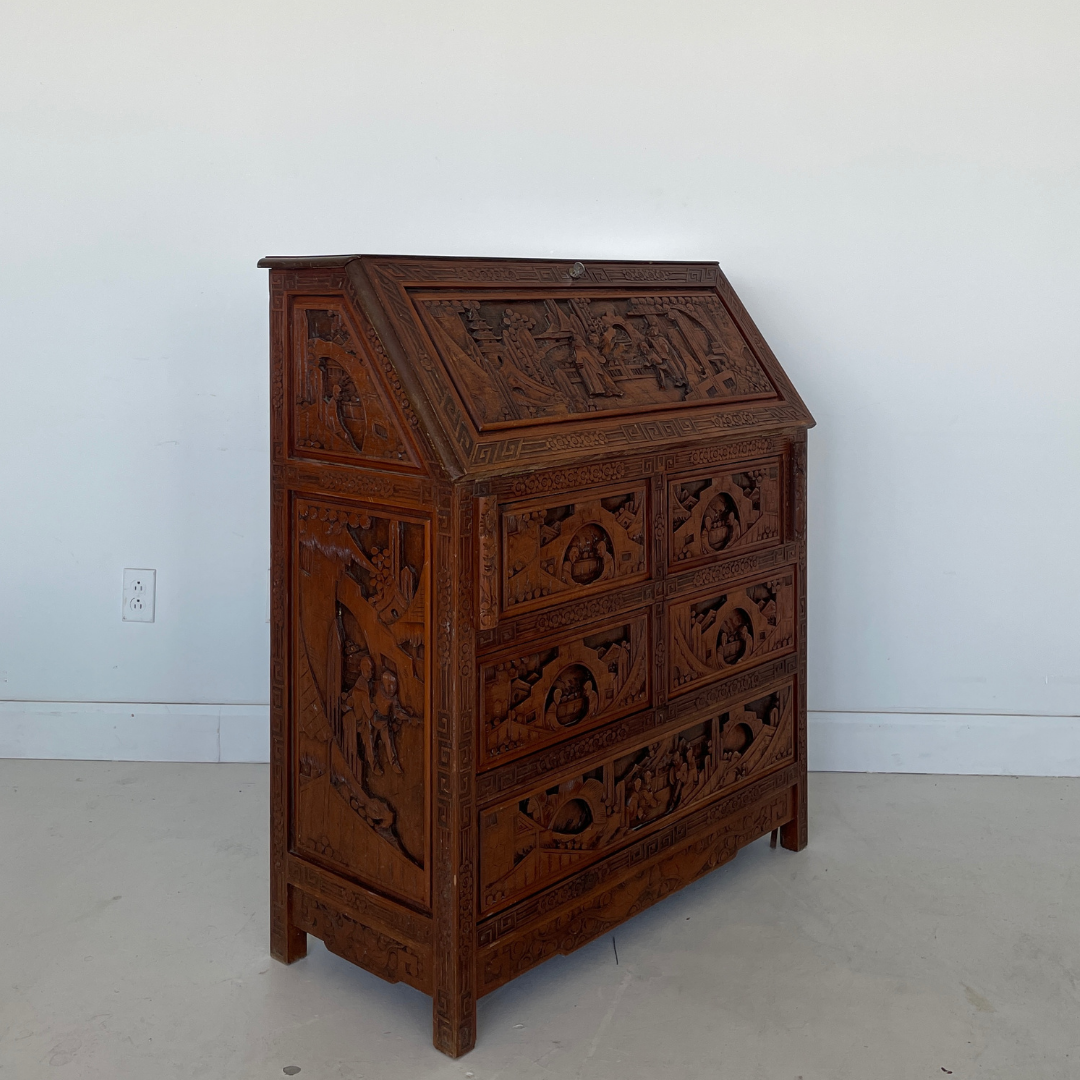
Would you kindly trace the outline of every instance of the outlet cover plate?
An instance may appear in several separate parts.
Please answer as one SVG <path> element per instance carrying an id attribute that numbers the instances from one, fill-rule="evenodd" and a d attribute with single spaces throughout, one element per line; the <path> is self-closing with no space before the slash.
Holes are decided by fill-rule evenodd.
<path id="1" fill-rule="evenodd" d="M 123 572 L 123 604 L 122 617 L 123 621 L 153 623 L 155 619 L 156 569 L 125 568 Z"/>

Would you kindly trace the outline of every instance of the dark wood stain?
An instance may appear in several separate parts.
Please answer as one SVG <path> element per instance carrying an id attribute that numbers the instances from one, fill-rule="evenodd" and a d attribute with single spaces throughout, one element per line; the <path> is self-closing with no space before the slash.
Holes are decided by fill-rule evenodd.
<path id="1" fill-rule="evenodd" d="M 271 785 L 271 950 L 285 964 L 304 957 L 309 932 L 342 956 L 390 981 L 402 980 L 433 996 L 434 1046 L 457 1057 L 475 1045 L 476 999 L 550 956 L 576 948 L 734 856 L 740 847 L 775 830 L 792 851 L 806 845 L 806 431 L 814 421 L 717 265 L 346 256 L 262 260 L 270 268 L 272 488 Z"/>

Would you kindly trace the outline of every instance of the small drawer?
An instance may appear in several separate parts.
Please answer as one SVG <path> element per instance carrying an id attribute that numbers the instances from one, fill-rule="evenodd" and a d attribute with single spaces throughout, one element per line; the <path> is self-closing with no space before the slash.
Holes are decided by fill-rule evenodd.
<path id="1" fill-rule="evenodd" d="M 587 492 L 505 504 L 500 508 L 501 558 L 501 610 L 515 613 L 629 583 L 649 576 L 645 525 L 647 489 L 642 485 Z"/>
<path id="2" fill-rule="evenodd" d="M 789 677 L 771 690 L 645 743 L 622 749 L 598 767 L 553 786 L 536 789 L 526 797 L 480 812 L 480 869 L 481 911 L 485 913 L 504 907 L 601 858 L 633 838 L 698 807 L 708 814 L 707 804 L 723 792 L 784 767 L 795 758 L 795 706 L 793 680 Z"/>
<path id="3" fill-rule="evenodd" d="M 669 566 L 674 569 L 688 568 L 729 556 L 778 545 L 782 542 L 782 458 L 773 458 L 695 473 L 668 481 Z"/>
<path id="4" fill-rule="evenodd" d="M 651 620 L 647 611 L 589 629 L 516 646 L 515 651 L 488 660 L 480 666 L 481 706 L 479 769 L 485 769 L 648 706 L 650 699 Z"/>
<path id="5" fill-rule="evenodd" d="M 750 667 L 762 661 L 795 650 L 795 567 L 784 570 L 710 592 L 704 596 L 672 603 L 668 609 L 670 676 L 669 693 L 673 695 Z"/>

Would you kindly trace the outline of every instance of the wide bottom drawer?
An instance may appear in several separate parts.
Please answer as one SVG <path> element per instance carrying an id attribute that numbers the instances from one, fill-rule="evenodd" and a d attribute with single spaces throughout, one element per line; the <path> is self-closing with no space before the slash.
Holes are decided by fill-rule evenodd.
<path id="1" fill-rule="evenodd" d="M 551 956 L 571 952 L 734 857 L 740 848 L 792 820 L 795 810 L 793 783 L 798 779 L 800 767 L 794 762 L 731 792 L 608 856 L 569 878 L 488 918 L 478 926 L 477 991 L 482 996 Z"/>
<path id="2" fill-rule="evenodd" d="M 597 767 L 552 786 L 539 787 L 524 797 L 482 811 L 480 818 L 480 907 L 482 916 L 494 912 L 569 875 L 667 821 L 708 802 L 739 785 L 783 767 L 795 758 L 795 708 L 793 680 L 789 678 L 768 691 L 646 742 L 622 748 Z"/>

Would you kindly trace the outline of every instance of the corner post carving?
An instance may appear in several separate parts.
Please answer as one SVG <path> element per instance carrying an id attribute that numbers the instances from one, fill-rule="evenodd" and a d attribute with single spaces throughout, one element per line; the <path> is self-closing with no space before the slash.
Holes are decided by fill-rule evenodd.
<path id="1" fill-rule="evenodd" d="M 474 1047 L 476 1036 L 476 871 L 475 770 L 476 710 L 474 580 L 473 496 L 462 487 L 439 486 L 438 500 L 436 624 L 437 628 L 437 748 L 435 758 L 435 810 L 436 822 L 434 917 L 435 933 L 435 982 L 433 998 L 433 1041 L 436 1048 L 452 1057 L 459 1057 Z"/>
<path id="2" fill-rule="evenodd" d="M 793 790 L 793 818 L 780 829 L 780 842 L 784 848 L 795 851 L 803 851 L 808 842 L 807 755 L 807 649 L 806 644 L 807 622 L 807 583 L 805 549 L 806 539 L 807 437 L 803 429 L 792 442 L 792 498 L 795 535 L 802 550 L 797 576 L 797 642 L 799 661 L 797 692 L 796 756 L 799 780 Z"/>
<path id="3" fill-rule="evenodd" d="M 276 271 L 271 275 L 271 437 L 272 453 L 271 538 L 270 733 L 271 738 L 270 905 L 270 951 L 273 958 L 287 964 L 303 958 L 307 951 L 307 935 L 293 919 L 295 895 L 287 880 L 288 838 L 288 795 L 291 764 L 288 721 L 291 707 L 286 684 L 288 629 L 286 621 L 288 584 L 286 570 L 288 558 L 289 512 L 288 501 L 280 470 L 284 454 L 285 423 L 284 416 L 284 391 L 287 357 L 287 307 L 283 274 Z"/>
<path id="4" fill-rule="evenodd" d="M 495 629 L 498 619 L 498 527 L 497 500 L 491 496 L 483 496 L 477 499 L 478 515 L 479 584 L 479 630 Z"/>

